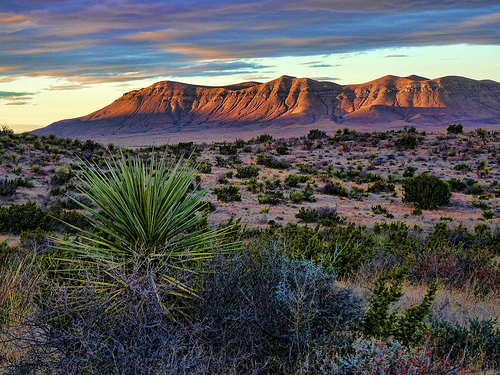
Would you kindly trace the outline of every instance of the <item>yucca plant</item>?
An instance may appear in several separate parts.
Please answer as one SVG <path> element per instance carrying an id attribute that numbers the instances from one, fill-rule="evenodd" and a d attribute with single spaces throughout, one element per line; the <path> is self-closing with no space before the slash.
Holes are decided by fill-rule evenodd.
<path id="1" fill-rule="evenodd" d="M 152 300 L 171 314 L 167 301 L 171 304 L 173 297 L 195 297 L 200 286 L 199 282 L 187 284 L 186 279 L 203 271 L 203 264 L 217 252 L 226 251 L 236 245 L 224 241 L 230 228 L 224 226 L 212 231 L 196 225 L 207 218 L 200 212 L 207 189 L 199 190 L 192 183 L 196 168 L 189 168 L 189 160 L 169 161 L 167 153 L 158 159 L 154 152 L 146 163 L 139 158 L 129 158 L 121 154 L 121 158 L 106 162 L 103 168 L 83 161 L 81 173 L 78 177 L 81 182 L 80 192 L 86 195 L 96 208 L 74 200 L 87 212 L 92 230 L 79 230 L 79 236 L 72 241 L 62 240 L 57 243 L 51 260 L 57 262 L 56 273 L 68 288 L 74 290 L 91 288 L 108 300 L 110 312 L 119 312 L 139 294 L 141 303 Z M 201 280 L 195 276 L 192 280 Z"/>

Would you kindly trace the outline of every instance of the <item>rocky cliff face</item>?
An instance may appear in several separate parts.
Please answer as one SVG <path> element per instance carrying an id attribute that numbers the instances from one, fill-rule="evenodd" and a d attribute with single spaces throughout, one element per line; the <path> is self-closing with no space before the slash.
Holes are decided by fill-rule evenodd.
<path id="1" fill-rule="evenodd" d="M 500 83 L 492 81 L 480 81 L 452 76 L 430 80 L 426 78 L 413 75 L 406 77 L 386 76 L 367 83 L 343 86 L 329 82 L 321 82 L 310 79 L 284 76 L 266 83 L 246 82 L 230 86 L 218 87 L 197 86 L 168 81 L 160 82 L 144 89 L 128 92 L 111 104 L 84 117 L 61 121 L 39 130 L 34 133 L 54 133 L 59 136 L 90 136 L 95 133 L 107 134 L 156 132 L 165 133 L 187 130 L 241 126 L 248 127 L 271 123 L 289 124 L 310 123 L 323 119 L 354 125 L 358 123 L 379 123 L 395 121 L 447 123 L 461 121 L 476 121 L 480 123 L 500 123 Z"/>

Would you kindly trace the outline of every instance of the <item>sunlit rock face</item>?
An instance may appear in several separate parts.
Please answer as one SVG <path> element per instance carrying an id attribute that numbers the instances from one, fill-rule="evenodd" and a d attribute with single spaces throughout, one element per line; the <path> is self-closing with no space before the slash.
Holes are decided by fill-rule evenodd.
<path id="1" fill-rule="evenodd" d="M 57 122 L 45 128 L 36 130 L 36 134 L 53 133 L 58 136 L 81 137 L 102 134 L 172 133 L 187 130 L 242 127 L 248 129 L 270 123 L 291 124 L 310 124 L 323 119 L 348 125 L 378 123 L 404 120 L 409 123 L 447 123 L 469 121 L 480 123 L 500 123 L 500 83 L 487 80 L 480 81 L 454 76 L 444 77 L 432 80 L 414 75 L 402 77 L 388 75 L 367 83 L 342 86 L 331 82 L 321 82 L 306 78 L 282 77 L 265 83 L 247 82 L 221 87 L 198 86 L 169 81 L 158 82 L 146 88 L 129 92 L 109 105 L 86 116 Z"/>

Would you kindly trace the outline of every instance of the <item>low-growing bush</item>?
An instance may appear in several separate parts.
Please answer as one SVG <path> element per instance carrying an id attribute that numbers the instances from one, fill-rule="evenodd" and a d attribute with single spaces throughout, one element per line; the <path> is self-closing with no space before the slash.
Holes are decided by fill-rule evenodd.
<path id="1" fill-rule="evenodd" d="M 304 183 L 310 180 L 309 176 L 303 175 L 291 174 L 286 177 L 285 176 L 284 182 L 285 186 L 292 188 L 293 187 L 298 187 L 299 183 Z"/>
<path id="2" fill-rule="evenodd" d="M 328 181 L 320 190 L 321 193 L 329 195 L 334 195 L 343 197 L 347 197 L 349 194 L 347 189 L 339 183 L 338 182 L 334 182 Z"/>
<path id="3" fill-rule="evenodd" d="M 346 219 L 345 217 L 339 216 L 336 209 L 325 207 L 317 209 L 313 209 L 301 207 L 299 211 L 295 216 L 299 220 L 306 223 L 312 223 L 317 222 L 322 225 L 326 226 L 330 226 L 336 224 L 340 224 L 345 223 Z"/>
<path id="4" fill-rule="evenodd" d="M 259 173 L 261 169 L 260 167 L 252 165 L 246 165 L 248 166 L 243 166 L 237 169 L 237 172 L 235 176 L 237 178 L 244 179 L 248 179 L 254 177 L 259 177 Z"/>
<path id="5" fill-rule="evenodd" d="M 217 198 L 217 200 L 224 202 L 241 201 L 241 194 L 239 194 L 239 186 L 237 185 L 228 185 L 230 186 L 216 187 L 214 188 L 212 192 Z"/>
<path id="6" fill-rule="evenodd" d="M 281 191 L 267 190 L 262 193 L 257 195 L 258 202 L 261 204 L 265 204 L 276 205 L 280 203 L 284 198 L 284 196 L 282 192 Z"/>
<path id="7" fill-rule="evenodd" d="M 451 192 L 450 187 L 446 182 L 426 173 L 422 173 L 412 178 L 409 178 L 404 181 L 402 187 L 404 191 L 402 201 L 405 203 L 415 203 L 419 208 L 426 209 L 432 209 L 448 203 L 451 197 Z"/>
<path id="8" fill-rule="evenodd" d="M 450 134 L 458 134 L 463 133 L 463 126 L 460 124 L 450 124 L 447 128 L 447 133 Z"/>

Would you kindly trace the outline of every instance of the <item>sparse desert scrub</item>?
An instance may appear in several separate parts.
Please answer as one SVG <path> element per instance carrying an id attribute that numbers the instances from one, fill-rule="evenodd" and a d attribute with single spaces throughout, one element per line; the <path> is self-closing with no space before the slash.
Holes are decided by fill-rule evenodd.
<path id="1" fill-rule="evenodd" d="M 392 305 L 402 311 L 421 301 L 432 281 L 440 279 L 440 286 L 425 323 L 432 334 L 429 340 L 395 354 L 392 349 L 403 345 L 391 335 L 382 352 L 392 353 L 397 361 L 411 360 L 440 365 L 452 348 L 454 362 L 464 350 L 457 339 L 465 335 L 468 347 L 462 365 L 495 372 L 499 365 L 491 345 L 497 341 L 497 331 L 488 329 L 488 321 L 499 316 L 498 301 L 500 241 L 497 226 L 499 199 L 495 194 L 498 165 L 491 155 L 499 146 L 498 139 L 488 134 L 483 138 L 475 133 L 453 136 L 427 134 L 415 150 L 395 150 L 393 142 L 407 133 L 397 131 L 368 134 L 341 131 L 319 142 L 306 137 L 277 141 L 267 136 L 240 144 L 228 142 L 221 149 L 232 153 L 235 145 L 238 155 L 227 155 L 228 163 L 216 166 L 221 144 L 195 145 L 191 142 L 153 149 L 121 149 L 125 159 L 141 160 L 149 169 L 153 152 L 175 159 L 193 153 L 216 173 L 195 175 L 185 194 L 208 192 L 195 215 L 200 218 L 197 230 L 213 230 L 235 213 L 240 229 L 226 232 L 224 241 L 234 241 L 240 231 L 248 248 L 236 253 L 196 262 L 181 260 L 179 269 L 132 266 L 139 258 L 127 263 L 108 270 L 102 258 L 97 268 L 77 279 L 84 293 L 44 286 L 24 318 L 25 332 L 45 332 L 44 340 L 34 334 L 31 343 L 17 335 L 20 353 L 27 353 L 31 344 L 43 349 L 26 362 L 20 355 L 17 369 L 39 363 L 65 372 L 78 371 L 43 355 L 49 348 L 90 373 L 127 373 L 133 364 L 142 363 L 141 369 L 158 373 L 314 373 L 353 356 L 358 349 L 367 353 L 363 361 L 378 366 L 375 371 L 384 371 L 383 364 L 370 361 L 372 340 L 362 335 L 360 324 L 371 300 L 377 275 L 388 273 L 396 264 L 410 267 L 400 300 Z M 80 160 L 95 160 L 106 179 L 122 165 L 120 156 L 116 167 L 102 144 L 47 137 L 38 139 L 43 148 L 31 149 L 25 136 L 14 135 L 2 144 L 6 156 L 18 153 L 17 164 L 0 165 L 9 180 L 33 180 L 34 188 L 18 185 L 15 194 L 0 198 L 2 209 L 29 226 L 3 230 L 19 243 L 13 233 L 21 231 L 20 252 L 48 253 L 36 262 L 60 270 L 50 274 L 53 281 L 65 279 L 64 267 L 94 260 L 82 257 L 61 263 L 60 249 L 50 255 L 52 244 L 46 241 L 46 231 L 53 230 L 73 243 L 92 251 L 95 238 L 76 244 L 73 236 L 83 229 L 95 235 L 99 232 L 82 214 L 85 205 L 99 214 L 100 208 L 75 190 L 84 187 L 78 177 L 88 164 Z M 448 181 L 454 192 L 448 204 L 418 216 L 409 215 L 413 208 L 402 202 L 402 187 L 413 167 Z M 240 182 L 248 188 L 237 191 L 242 200 L 221 204 L 209 217 L 207 206 L 216 207 L 213 191 L 222 175 L 231 184 L 238 168 L 259 168 L 258 176 Z M 151 283 L 155 269 L 163 271 L 194 291 L 199 298 L 176 298 L 180 283 L 164 285 L 164 306 L 172 312 L 170 316 L 159 303 Z M 305 190 L 307 182 L 317 201 L 302 200 L 300 206 L 285 199 L 264 209 L 256 195 L 260 189 L 285 195 Z M 62 164 L 73 174 L 70 181 L 58 186 L 57 195 L 50 195 L 52 178 Z M 278 161 L 294 162 L 287 170 L 274 169 L 271 163 L 255 166 L 259 152 Z M 120 320 L 105 310 L 117 299 L 116 290 L 130 303 L 122 303 Z M 47 326 L 45 317 L 61 314 L 73 317 L 69 325 Z M 321 186 L 329 181 L 348 194 L 327 194 Z M 386 208 L 394 218 L 373 215 L 371 206 Z M 364 193 L 372 184 L 388 189 L 377 194 Z M 34 162 L 43 167 L 43 173 L 33 174 L 29 168 Z M 289 154 L 278 157 L 273 150 L 286 145 Z M 96 280 L 114 286 L 109 290 L 96 287 Z M 495 214 L 489 221 L 481 220 L 487 210 Z M 453 169 L 459 162 L 468 165 L 469 169 Z M 58 156 L 49 152 L 54 146 L 61 148 Z M 312 225 L 294 224 L 303 220 L 316 223 Z M 441 156 L 452 147 L 455 155 Z M 319 333 L 310 321 L 326 330 Z M 482 329 L 473 331 L 474 319 Z M 221 249 L 215 245 L 210 249 L 217 253 Z M 16 341 L 15 331 L 10 331 L 12 340 Z M 192 158 L 188 169 L 197 164 Z M 30 219 L 40 213 L 39 221 Z M 120 283 L 126 287 L 113 290 Z M 104 241 L 119 242 L 107 237 Z"/>

